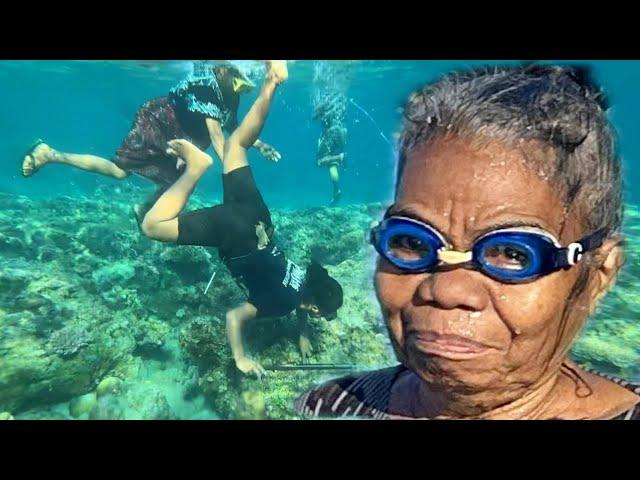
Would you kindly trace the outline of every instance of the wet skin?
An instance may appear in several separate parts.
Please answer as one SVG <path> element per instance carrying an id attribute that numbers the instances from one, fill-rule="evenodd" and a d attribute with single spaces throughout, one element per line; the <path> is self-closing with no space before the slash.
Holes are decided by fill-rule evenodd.
<path id="1" fill-rule="evenodd" d="M 434 273 L 405 274 L 384 260 L 379 260 L 375 277 L 376 291 L 398 358 L 413 371 L 395 385 L 391 403 L 400 415 L 462 418 L 531 418 L 599 416 L 619 411 L 640 401 L 638 397 L 614 384 L 581 371 L 579 377 L 588 381 L 591 392 L 581 400 L 574 375 L 560 368 L 571 345 L 600 296 L 611 284 L 622 262 L 618 240 L 608 240 L 594 258 L 586 288 L 574 298 L 573 294 L 582 266 L 560 271 L 525 284 L 503 284 L 476 271 L 460 267 L 445 268 Z M 550 232 L 565 246 L 591 232 L 583 232 L 577 212 L 566 212 L 561 191 L 548 180 L 548 172 L 534 171 L 527 166 L 524 151 L 494 141 L 479 145 L 461 138 L 449 138 L 417 149 L 408 156 L 392 213 L 423 221 L 438 229 L 458 251 L 469 251 L 474 240 L 485 232 L 503 227 L 525 225 L 536 226 Z"/>

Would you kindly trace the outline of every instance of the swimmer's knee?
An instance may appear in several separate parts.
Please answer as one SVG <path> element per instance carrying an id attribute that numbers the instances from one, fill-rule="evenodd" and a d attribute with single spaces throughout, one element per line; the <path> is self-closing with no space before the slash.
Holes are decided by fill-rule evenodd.
<path id="1" fill-rule="evenodd" d="M 142 232 L 147 238 L 152 239 L 157 239 L 158 234 L 157 227 L 157 223 L 150 221 L 148 215 L 144 217 L 144 218 L 140 226 Z"/>

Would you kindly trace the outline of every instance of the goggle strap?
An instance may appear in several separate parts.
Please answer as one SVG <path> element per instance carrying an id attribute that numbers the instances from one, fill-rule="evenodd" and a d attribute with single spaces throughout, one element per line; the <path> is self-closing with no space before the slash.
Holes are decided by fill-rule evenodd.
<path id="1" fill-rule="evenodd" d="M 380 225 L 379 224 L 370 229 L 369 234 L 369 243 L 375 246 L 377 242 L 377 235 L 378 229 Z"/>
<path id="2" fill-rule="evenodd" d="M 583 254 L 601 246 L 607 235 L 606 229 L 600 229 L 577 242 L 572 243 L 567 247 L 560 250 L 557 257 L 556 262 L 558 267 L 562 268 L 576 264 L 581 259 Z"/>
<path id="3" fill-rule="evenodd" d="M 592 250 L 601 246 L 604 240 L 607 236 L 607 230 L 603 228 L 603 229 L 598 230 L 590 235 L 583 239 L 579 242 L 582 246 L 585 252 Z"/>

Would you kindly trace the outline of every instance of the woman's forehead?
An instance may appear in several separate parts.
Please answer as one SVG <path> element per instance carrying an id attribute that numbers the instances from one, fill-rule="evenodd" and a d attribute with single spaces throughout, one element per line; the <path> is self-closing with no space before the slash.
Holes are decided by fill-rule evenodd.
<path id="1" fill-rule="evenodd" d="M 462 139 L 450 139 L 419 148 L 409 154 L 400 181 L 395 210 L 408 209 L 425 220 L 447 224 L 463 223 L 467 228 L 487 226 L 492 223 L 504 223 L 510 221 L 542 226 L 556 235 L 564 220 L 564 207 L 561 194 L 549 179 L 551 173 L 543 167 L 531 166 L 521 150 L 495 142 L 486 144 L 480 147 Z"/>

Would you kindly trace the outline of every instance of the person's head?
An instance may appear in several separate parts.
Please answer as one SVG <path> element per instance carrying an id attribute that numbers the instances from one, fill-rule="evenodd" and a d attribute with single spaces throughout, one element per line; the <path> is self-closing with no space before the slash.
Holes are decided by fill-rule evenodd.
<path id="1" fill-rule="evenodd" d="M 474 398 L 464 409 L 481 412 L 521 397 L 527 389 L 545 382 L 555 375 L 586 319 L 612 283 L 623 261 L 619 231 L 622 213 L 621 165 L 603 97 L 585 71 L 553 66 L 531 65 L 480 70 L 448 75 L 409 97 L 405 110 L 394 204 L 387 215 L 409 218 L 398 228 L 408 234 L 390 238 L 384 247 L 409 260 L 435 255 L 430 268 L 411 270 L 380 257 L 375 274 L 376 291 L 398 359 L 426 381 L 446 389 L 464 404 L 466 398 Z M 602 233 L 581 257 L 574 250 L 560 250 L 596 232 Z M 417 240 L 412 231 L 425 231 L 421 223 L 433 228 L 441 238 L 430 246 Z M 519 275 L 527 270 L 539 274 Z"/>
<path id="2" fill-rule="evenodd" d="M 223 92 L 232 92 L 236 95 L 239 95 L 247 93 L 253 90 L 255 86 L 237 67 L 230 65 L 225 64 L 215 66 L 215 73 Z"/>
<path id="3" fill-rule="evenodd" d="M 333 278 L 329 275 L 327 270 L 313 259 L 307 269 L 304 284 L 302 301 L 300 308 L 304 310 L 312 317 L 323 317 L 328 320 L 332 320 L 336 318 L 338 309 L 343 305 L 343 291 L 341 285 Z"/>

